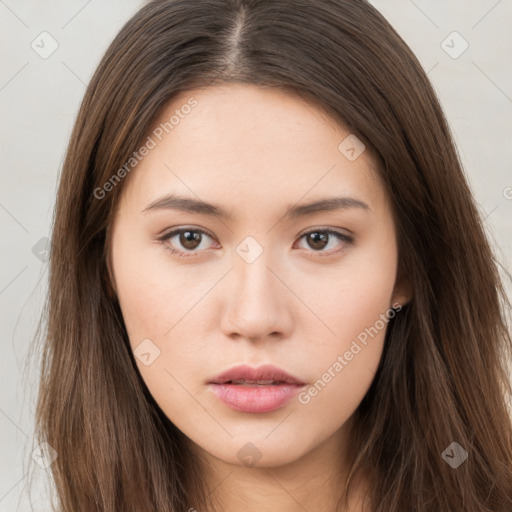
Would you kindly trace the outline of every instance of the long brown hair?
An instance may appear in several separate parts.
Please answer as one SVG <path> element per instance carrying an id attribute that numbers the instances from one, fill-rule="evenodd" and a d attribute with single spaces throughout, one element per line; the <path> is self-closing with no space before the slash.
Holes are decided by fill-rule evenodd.
<path id="1" fill-rule="evenodd" d="M 346 454 L 351 470 L 345 498 L 357 473 L 370 475 L 372 512 L 435 511 L 512 511 L 512 426 L 507 404 L 512 392 L 505 360 L 512 355 L 512 342 L 504 313 L 510 309 L 494 259 L 439 102 L 418 60 L 380 13 L 364 0 L 153 0 L 142 7 L 124 26 L 107 50 L 86 91 L 73 130 L 60 178 L 52 236 L 47 314 L 36 417 L 38 440 L 48 442 L 59 455 L 51 467 L 61 512 L 122 511 L 184 512 L 194 506 L 207 511 L 208 495 L 184 437 L 157 406 L 137 371 L 119 306 L 109 283 L 109 227 L 127 178 L 119 180 L 101 199 L 96 191 L 109 181 L 140 146 L 160 111 L 180 91 L 234 82 L 279 88 L 306 99 L 359 137 L 374 156 L 377 169 L 391 202 L 398 236 L 399 272 L 410 281 L 415 296 L 388 325 L 383 355 L 372 385 L 355 413 L 350 453 Z M 442 455 L 456 441 L 468 454 L 467 460 L 454 470 Z"/>

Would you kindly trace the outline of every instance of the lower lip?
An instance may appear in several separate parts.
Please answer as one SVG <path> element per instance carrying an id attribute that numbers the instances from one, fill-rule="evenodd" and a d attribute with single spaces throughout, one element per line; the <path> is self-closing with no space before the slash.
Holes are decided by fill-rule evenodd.
<path id="1" fill-rule="evenodd" d="M 283 406 L 296 396 L 299 389 L 303 386 L 299 385 L 287 384 L 263 386 L 248 386 L 233 384 L 217 384 L 211 383 L 209 386 L 215 395 L 230 408 L 241 412 L 256 413 L 264 413 L 273 411 Z"/>

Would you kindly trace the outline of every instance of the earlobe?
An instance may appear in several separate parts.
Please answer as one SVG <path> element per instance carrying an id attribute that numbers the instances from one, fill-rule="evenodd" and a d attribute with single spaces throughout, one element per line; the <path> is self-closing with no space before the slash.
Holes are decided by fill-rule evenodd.
<path id="1" fill-rule="evenodd" d="M 414 294 L 412 286 L 408 281 L 402 280 L 399 284 L 395 285 L 395 290 L 393 294 L 391 303 L 391 307 L 395 308 L 399 307 L 400 308 L 406 305 L 411 301 Z"/>
<path id="2" fill-rule="evenodd" d="M 392 301 L 391 308 L 392 309 L 397 310 L 397 311 L 403 308 L 403 307 L 409 302 L 404 299 L 402 300 L 396 300 Z"/>

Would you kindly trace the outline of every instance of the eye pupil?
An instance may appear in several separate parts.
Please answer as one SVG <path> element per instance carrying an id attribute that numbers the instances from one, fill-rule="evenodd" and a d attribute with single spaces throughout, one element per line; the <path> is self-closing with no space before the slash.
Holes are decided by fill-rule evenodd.
<path id="1" fill-rule="evenodd" d="M 327 244 L 328 235 L 324 234 L 320 232 L 313 232 L 309 234 L 308 235 L 308 243 L 312 248 L 316 249 L 320 249 L 324 248 Z"/>
<path id="2" fill-rule="evenodd" d="M 182 246 L 188 249 L 195 249 L 200 244 L 201 238 L 201 234 L 193 231 L 183 231 L 180 235 L 180 242 Z"/>

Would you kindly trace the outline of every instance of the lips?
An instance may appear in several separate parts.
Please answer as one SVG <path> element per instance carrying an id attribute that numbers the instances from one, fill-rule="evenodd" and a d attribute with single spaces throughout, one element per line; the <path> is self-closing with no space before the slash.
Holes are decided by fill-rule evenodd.
<path id="1" fill-rule="evenodd" d="M 233 368 L 219 375 L 208 383 L 208 387 L 218 399 L 230 408 L 239 412 L 250 413 L 264 413 L 271 412 L 284 406 L 288 403 L 297 395 L 298 391 L 305 383 L 299 379 L 279 368 L 271 365 L 266 365 L 255 368 L 245 365 L 241 365 Z"/>
<path id="2" fill-rule="evenodd" d="M 239 365 L 224 372 L 213 379 L 210 383 L 217 384 L 259 385 L 262 386 L 288 384 L 301 386 L 305 384 L 304 382 L 285 371 L 273 365 L 265 365 L 255 368 L 245 365 Z"/>

